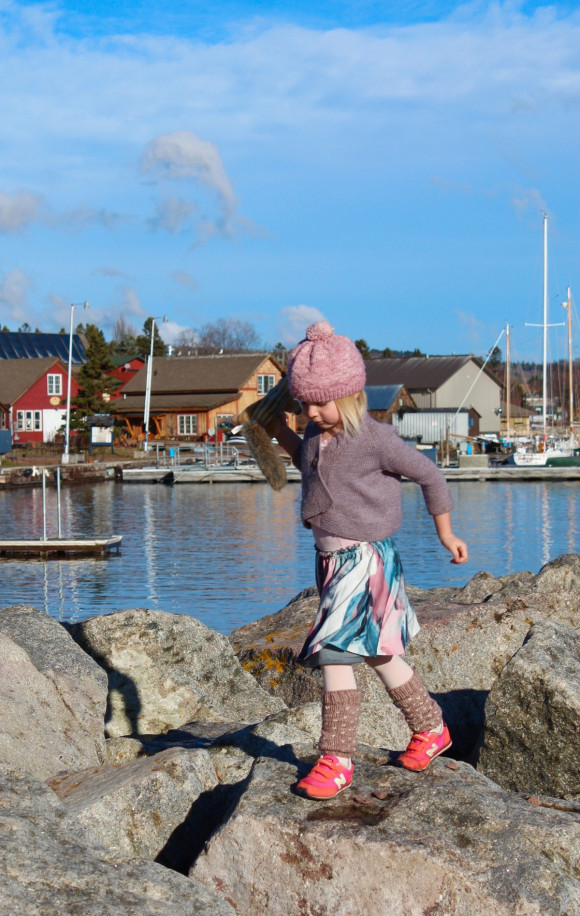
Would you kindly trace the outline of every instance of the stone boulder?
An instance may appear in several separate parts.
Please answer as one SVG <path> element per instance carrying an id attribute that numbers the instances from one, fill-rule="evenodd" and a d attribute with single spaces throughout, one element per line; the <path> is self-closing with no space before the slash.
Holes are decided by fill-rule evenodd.
<path id="1" fill-rule="evenodd" d="M 365 916 L 370 913 L 476 916 L 552 916 L 580 912 L 580 820 L 574 814 L 533 806 L 524 799 L 508 794 L 467 765 L 438 759 L 426 773 L 414 774 L 391 766 L 379 766 L 371 753 L 356 765 L 354 787 L 330 802 L 317 803 L 298 797 L 291 791 L 301 767 L 266 757 L 256 760 L 245 789 L 233 811 L 207 843 L 189 875 L 230 902 L 238 913 L 266 913 L 270 916 L 307 913 Z"/>
<path id="2" fill-rule="evenodd" d="M 156 863 L 140 861 L 125 862 L 95 842 L 75 816 L 70 814 L 47 786 L 30 777 L 0 770 L 0 868 L 2 876 L 2 890 L 0 894 L 0 916 L 61 916 L 74 913 L 84 916 L 218 916 L 233 916 L 234 911 L 230 905 L 195 882 Z"/>
<path id="3" fill-rule="evenodd" d="M 44 780 L 64 770 L 79 769 L 100 764 L 106 755 L 103 730 L 107 693 L 107 678 L 101 668 L 76 645 L 61 624 L 32 607 L 21 605 L 0 609 L 0 702 L 2 709 L 2 720 L 0 726 L 0 762 Z"/>
<path id="4" fill-rule="evenodd" d="M 485 724 L 478 768 L 506 789 L 545 794 L 563 798 L 580 799 L 580 632 L 554 622 L 542 622 L 533 626 L 524 644 L 507 664 L 493 685 L 485 705 Z"/>
<path id="5" fill-rule="evenodd" d="M 173 747 L 156 754 L 126 763 L 94 768 L 50 780 L 48 784 L 63 803 L 68 811 L 76 816 L 94 838 L 122 859 L 141 858 L 157 860 L 175 867 L 175 862 L 168 863 L 163 854 L 174 832 L 187 818 L 192 806 L 203 792 L 215 788 L 218 780 L 208 752 L 202 749 L 189 750 Z"/>
<path id="6" fill-rule="evenodd" d="M 464 589 L 434 589 L 426 592 L 409 586 L 408 590 L 422 628 L 407 650 L 406 656 L 442 707 L 452 733 L 455 755 L 470 760 L 484 721 L 484 706 L 487 695 L 500 671 L 522 644 L 531 626 L 538 620 L 551 619 L 573 626 L 580 625 L 580 588 L 576 588 L 580 557 L 569 555 L 547 564 L 538 575 L 519 573 L 497 579 L 486 573 L 478 573 Z M 243 667 L 254 675 L 262 687 L 292 706 L 321 698 L 321 680 L 319 672 L 302 667 L 297 659 L 317 609 L 316 590 L 310 589 L 301 593 L 279 612 L 235 630 L 229 637 Z M 354 668 L 362 697 L 360 739 L 396 750 L 406 746 L 409 734 L 405 724 L 386 696 L 379 678 L 363 664 Z M 375 740 L 369 740 L 369 733 L 374 733 Z"/>
<path id="7" fill-rule="evenodd" d="M 77 643 L 104 668 L 108 675 L 109 691 L 106 730 L 108 736 L 162 732 L 191 720 L 255 722 L 284 707 L 284 702 L 266 693 L 240 665 L 227 639 L 191 617 L 144 609 L 117 612 L 67 626 Z"/>

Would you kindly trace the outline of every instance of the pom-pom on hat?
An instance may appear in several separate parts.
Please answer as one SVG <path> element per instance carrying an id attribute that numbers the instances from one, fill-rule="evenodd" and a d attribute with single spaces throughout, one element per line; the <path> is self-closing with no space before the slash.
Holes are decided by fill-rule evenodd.
<path id="1" fill-rule="evenodd" d="M 306 331 L 306 338 L 297 345 L 291 353 L 288 362 L 288 372 L 291 394 L 301 401 L 312 403 L 321 403 L 354 394 L 363 389 L 366 382 L 366 373 L 364 361 L 359 351 L 353 342 L 345 336 L 335 334 L 332 326 L 326 321 L 320 321 L 309 326 Z"/>

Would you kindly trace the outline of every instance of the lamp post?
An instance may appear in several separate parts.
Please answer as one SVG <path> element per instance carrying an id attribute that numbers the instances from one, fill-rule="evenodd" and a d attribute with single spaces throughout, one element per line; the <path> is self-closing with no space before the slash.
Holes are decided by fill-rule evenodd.
<path id="1" fill-rule="evenodd" d="M 65 437 L 64 452 L 62 456 L 62 464 L 69 464 L 70 434 L 70 418 L 71 396 L 72 357 L 73 332 L 74 326 L 74 313 L 75 307 L 83 307 L 86 311 L 89 307 L 89 303 L 86 301 L 81 304 L 71 304 L 70 309 L 70 327 L 69 342 L 68 365 L 67 392 L 65 430 Z"/>
<path id="2" fill-rule="evenodd" d="M 149 427 L 151 398 L 152 378 L 153 356 L 154 345 L 155 321 L 163 321 L 165 324 L 168 320 L 167 316 L 158 316 L 152 318 L 150 332 L 151 336 L 150 347 L 150 351 L 147 363 L 146 388 L 144 414 L 144 430 L 145 436 L 144 447 L 144 451 L 148 453 Z"/>

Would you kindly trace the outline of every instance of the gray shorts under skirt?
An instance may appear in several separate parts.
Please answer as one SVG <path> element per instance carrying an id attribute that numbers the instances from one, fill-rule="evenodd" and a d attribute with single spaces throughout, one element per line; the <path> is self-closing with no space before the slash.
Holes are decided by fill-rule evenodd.
<path id="1" fill-rule="evenodd" d="M 364 656 L 330 646 L 323 646 L 320 650 L 300 663 L 305 667 L 317 668 L 323 665 L 351 665 L 361 663 L 365 661 Z"/>

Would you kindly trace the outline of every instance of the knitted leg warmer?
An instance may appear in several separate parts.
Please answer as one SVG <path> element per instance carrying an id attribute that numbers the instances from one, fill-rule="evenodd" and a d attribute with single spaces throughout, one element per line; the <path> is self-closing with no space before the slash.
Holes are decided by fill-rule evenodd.
<path id="1" fill-rule="evenodd" d="M 356 732 L 358 724 L 360 705 L 360 695 L 358 690 L 351 690 L 324 691 L 322 710 L 322 731 L 318 746 L 321 753 L 349 758 L 353 755 L 356 745 Z"/>
<path id="2" fill-rule="evenodd" d="M 442 724 L 442 712 L 439 706 L 428 693 L 419 675 L 415 671 L 411 678 L 399 687 L 386 690 L 394 703 L 402 712 L 410 728 L 413 733 L 437 730 Z"/>

